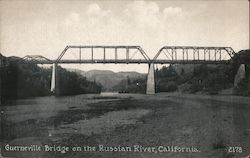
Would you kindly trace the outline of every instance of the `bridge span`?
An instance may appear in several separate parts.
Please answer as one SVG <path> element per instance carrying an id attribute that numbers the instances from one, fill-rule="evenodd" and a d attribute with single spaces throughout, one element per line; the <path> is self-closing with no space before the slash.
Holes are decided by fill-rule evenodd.
<path id="1" fill-rule="evenodd" d="M 150 59 L 143 49 L 139 46 L 67 46 L 62 52 L 57 59 L 53 60 L 47 58 L 40 55 L 28 55 L 24 57 L 22 61 L 38 64 L 54 64 L 52 63 L 61 64 L 99 64 L 152 64 L 150 63 L 159 64 L 229 64 L 235 53 L 233 49 L 229 47 L 205 47 L 183 46 L 166 46 L 161 48 L 158 52 L 153 59 Z M 69 59 L 66 55 L 74 54 L 74 58 Z M 73 52 L 70 50 L 76 50 L 79 52 Z"/>
<path id="2" fill-rule="evenodd" d="M 155 58 L 151 59 L 140 46 L 109 46 L 91 45 L 75 46 L 69 45 L 71 46 L 66 46 L 60 54 L 57 59 L 52 60 L 47 58 L 40 55 L 28 55 L 22 58 L 21 62 L 27 63 L 40 64 L 53 64 L 52 73 L 51 87 L 51 91 L 55 93 L 56 91 L 56 68 L 58 64 L 147 64 L 149 67 L 147 79 L 147 94 L 155 94 L 154 64 L 229 64 L 233 63 L 233 58 L 235 54 L 234 50 L 230 47 L 208 47 L 186 46 L 165 46 L 160 49 L 154 57 Z"/>

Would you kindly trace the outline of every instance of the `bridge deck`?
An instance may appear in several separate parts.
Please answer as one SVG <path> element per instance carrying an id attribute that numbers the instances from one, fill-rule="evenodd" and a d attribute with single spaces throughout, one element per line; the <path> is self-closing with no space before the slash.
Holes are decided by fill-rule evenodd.
<path id="1" fill-rule="evenodd" d="M 152 63 L 157 64 L 229 64 L 233 62 L 230 60 L 219 60 L 217 61 L 213 60 L 207 61 L 209 60 L 150 60 L 152 61 L 144 60 L 112 60 L 114 59 L 108 60 L 109 59 L 105 60 L 102 59 L 98 60 L 62 60 L 58 61 L 54 60 L 48 61 L 26 61 L 26 62 L 42 64 L 50 64 L 58 62 L 56 63 L 60 64 L 148 64 Z"/>

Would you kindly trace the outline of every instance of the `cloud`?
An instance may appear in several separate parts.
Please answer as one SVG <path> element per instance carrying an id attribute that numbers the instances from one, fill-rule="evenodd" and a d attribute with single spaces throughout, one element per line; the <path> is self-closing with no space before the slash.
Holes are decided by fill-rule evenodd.
<path id="1" fill-rule="evenodd" d="M 87 13 L 88 15 L 99 14 L 101 10 L 100 6 L 95 3 L 93 3 L 89 5 L 87 11 Z"/>
<path id="2" fill-rule="evenodd" d="M 95 3 L 91 3 L 87 8 L 87 11 L 86 12 L 88 16 L 95 16 L 104 17 L 109 15 L 110 13 L 111 15 L 111 11 L 110 10 L 106 10 L 102 9 L 99 5 Z"/>
<path id="3" fill-rule="evenodd" d="M 9 55 L 15 55 L 16 51 L 21 57 L 28 52 L 41 52 L 51 59 L 57 57 L 64 47 L 69 44 L 80 45 L 140 45 L 150 57 L 153 57 L 160 48 L 165 45 L 198 45 L 207 46 L 211 45 L 222 46 L 231 46 L 234 48 L 242 49 L 248 46 L 248 38 L 249 27 L 248 21 L 249 17 L 245 15 L 250 10 L 244 3 L 237 5 L 231 1 L 229 6 L 221 2 L 184 2 L 146 1 L 96 1 L 95 3 L 88 1 L 67 1 L 67 4 L 53 1 L 46 1 L 47 6 L 39 5 L 43 2 L 36 2 L 34 6 L 42 7 L 35 12 L 29 10 L 25 7 L 34 8 L 29 5 L 30 1 L 26 1 L 27 5 L 20 5 L 17 13 L 14 3 L 4 4 L 1 11 L 0 35 L 1 43 L 0 52 L 9 52 Z M 48 10 L 47 5 L 51 7 L 49 16 L 44 10 Z M 234 10 L 241 10 L 241 12 L 234 12 Z M 219 8 L 227 8 L 225 11 Z M 240 40 L 246 42 L 236 42 Z M 23 15 L 21 19 L 19 15 Z M 192 8 L 195 4 L 195 9 Z"/>
<path id="4" fill-rule="evenodd" d="M 172 16 L 180 16 L 182 13 L 182 9 L 179 7 L 168 7 L 163 10 L 163 14 L 165 17 Z"/>
<path id="5" fill-rule="evenodd" d="M 159 6 L 154 2 L 137 1 L 134 1 L 130 3 L 126 6 L 125 13 L 130 16 L 133 15 L 137 16 L 138 15 L 140 16 L 155 15 L 159 13 Z"/>
<path id="6" fill-rule="evenodd" d="M 80 20 L 80 14 L 78 13 L 72 12 L 74 13 L 70 13 L 63 21 L 63 24 L 67 26 L 69 26 L 73 24 L 78 24 Z"/>
<path id="7" fill-rule="evenodd" d="M 174 43 L 178 37 L 181 29 L 180 26 L 176 25 L 180 19 L 174 18 L 168 19 L 171 17 L 175 17 L 183 13 L 181 7 L 167 7 L 160 9 L 159 5 L 155 2 L 136 1 L 132 1 L 123 7 L 123 10 L 121 10 L 119 16 L 112 10 L 106 9 L 102 7 L 96 3 L 92 3 L 86 6 L 85 12 L 72 12 L 66 16 L 63 21 L 63 25 L 58 27 L 62 28 L 60 32 L 61 32 L 60 39 L 69 44 L 81 44 L 85 43 L 89 44 L 112 45 L 141 45 L 147 51 L 149 56 L 152 57 L 158 50 L 162 45 L 166 45 L 166 43 Z"/>
<path id="8" fill-rule="evenodd" d="M 130 22 L 139 27 L 140 27 L 140 30 L 143 27 L 150 27 L 155 28 L 159 24 L 159 20 L 160 10 L 158 5 L 154 2 L 137 1 L 133 1 L 127 5 L 124 11 L 125 18 Z"/>

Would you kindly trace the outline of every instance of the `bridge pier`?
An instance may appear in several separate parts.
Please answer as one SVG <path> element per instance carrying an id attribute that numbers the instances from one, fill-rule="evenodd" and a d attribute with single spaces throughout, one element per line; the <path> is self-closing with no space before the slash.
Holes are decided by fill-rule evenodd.
<path id="1" fill-rule="evenodd" d="M 152 64 L 149 64 L 149 68 L 148 72 L 147 81 L 146 94 L 155 94 L 155 83 L 154 68 L 154 64 L 150 63 Z"/>
<path id="2" fill-rule="evenodd" d="M 246 65 L 245 64 L 241 64 L 239 67 L 234 79 L 234 87 L 238 87 L 238 85 L 242 79 L 244 79 L 246 76 Z"/>
<path id="3" fill-rule="evenodd" d="M 56 69 L 57 65 L 56 63 L 53 63 L 52 70 L 51 84 L 51 91 L 54 95 L 56 92 L 56 71 L 57 67 Z"/>

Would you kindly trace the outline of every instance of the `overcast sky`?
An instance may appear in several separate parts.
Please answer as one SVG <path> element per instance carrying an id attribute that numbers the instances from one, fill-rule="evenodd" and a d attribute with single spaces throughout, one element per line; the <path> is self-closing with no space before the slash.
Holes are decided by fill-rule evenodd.
<path id="1" fill-rule="evenodd" d="M 168 45 L 203 46 L 230 46 L 236 51 L 249 48 L 249 3 L 247 0 L 195 1 L 175 1 L 171 0 L 167 1 L 131 1 L 106 1 L 54 0 L 0 0 L 0 52 L 6 56 L 11 56 L 13 55 L 22 57 L 28 54 L 40 54 L 49 58 L 53 59 L 57 58 L 66 45 L 140 45 L 145 51 L 152 58 L 162 46 Z M 93 69 L 110 69 L 116 71 L 129 70 L 134 70 L 146 72 L 147 67 L 143 66 L 127 66 L 101 65 L 97 66 L 85 65 L 79 65 L 76 67 L 86 70 Z"/>

